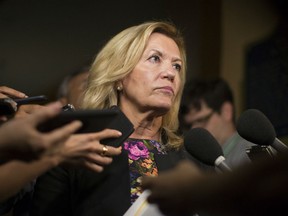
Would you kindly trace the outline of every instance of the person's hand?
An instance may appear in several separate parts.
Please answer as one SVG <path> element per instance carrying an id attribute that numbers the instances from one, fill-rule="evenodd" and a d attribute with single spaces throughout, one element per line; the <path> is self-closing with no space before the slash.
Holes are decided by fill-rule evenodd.
<path id="1" fill-rule="evenodd" d="M 46 107 L 44 105 L 32 104 L 25 104 L 27 105 L 22 105 L 18 107 L 18 109 L 15 114 L 14 117 L 15 118 L 20 118 L 25 117 L 38 111 L 43 109 L 44 108 Z"/>
<path id="2" fill-rule="evenodd" d="M 44 152 L 51 148 L 55 148 L 66 141 L 70 135 L 80 128 L 82 124 L 79 120 L 66 125 L 60 128 L 48 133 L 42 133 L 37 130 L 37 125 L 42 122 L 57 115 L 61 110 L 61 106 L 59 102 L 51 104 L 40 110 L 35 113 L 23 118 L 13 119 L 3 124 L 0 128 L 0 159 L 9 160 L 13 159 L 28 160 L 38 159 Z"/>
<path id="3" fill-rule="evenodd" d="M 9 87 L 5 86 L 0 86 L 0 98 L 10 98 L 11 100 L 11 104 L 16 107 L 15 108 L 16 111 L 14 116 L 15 118 L 24 117 L 35 112 L 36 111 L 43 108 L 44 106 L 33 104 L 22 105 L 17 107 L 17 103 L 12 99 L 19 98 L 24 98 L 29 97 L 24 93 Z M 8 119 L 3 117 L 3 121 L 5 121 Z"/>
<path id="4" fill-rule="evenodd" d="M 24 98 L 28 96 L 24 93 L 9 87 L 5 86 L 0 86 L 0 98 L 8 98 L 6 97 L 13 98 Z"/>
<path id="5" fill-rule="evenodd" d="M 75 134 L 69 137 L 65 144 L 56 149 L 52 149 L 45 154 L 48 155 L 53 156 L 58 159 L 58 163 L 64 162 L 68 162 L 77 165 L 83 165 L 88 168 L 94 171 L 99 172 L 103 171 L 103 166 L 112 163 L 112 157 L 121 154 L 121 147 L 116 148 L 111 146 L 108 146 L 101 144 L 101 140 L 107 138 L 116 138 L 122 135 L 120 131 L 110 129 L 106 129 L 99 132 L 82 134 Z"/>
<path id="6" fill-rule="evenodd" d="M 16 90 L 12 88 L 5 86 L 0 86 L 0 99 L 4 100 L 4 99 L 6 100 L 5 103 L 8 103 L 7 106 L 10 104 L 10 105 L 13 109 L 15 112 L 17 109 L 17 103 L 11 98 L 24 98 L 28 96 L 22 92 Z M 0 117 L 0 121 L 2 121 L 3 122 L 8 120 L 8 116 L 7 118 L 5 111 L 2 116 L 1 114 Z"/>
<path id="7" fill-rule="evenodd" d="M 161 211 L 167 215 L 175 213 L 178 215 L 181 213 L 193 212 L 193 205 L 197 203 L 191 203 L 191 199 L 193 196 L 197 196 L 197 194 L 193 194 L 194 187 L 202 178 L 202 174 L 198 167 L 190 161 L 181 161 L 173 170 L 164 172 L 157 177 L 143 177 L 142 182 L 142 188 L 152 191 L 148 198 L 148 202 L 152 203 L 156 203 Z"/>

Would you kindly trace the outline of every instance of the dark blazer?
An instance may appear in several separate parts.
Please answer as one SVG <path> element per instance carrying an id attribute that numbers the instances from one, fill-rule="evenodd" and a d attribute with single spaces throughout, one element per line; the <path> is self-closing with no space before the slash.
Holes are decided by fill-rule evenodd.
<path id="1" fill-rule="evenodd" d="M 123 215 L 131 205 L 130 200 L 130 182 L 128 160 L 127 152 L 123 151 L 119 156 L 113 158 L 113 163 L 106 167 L 102 173 L 97 173 L 84 168 L 64 166 L 60 166 L 49 171 L 38 178 L 35 188 L 31 216 L 46 216 L 69 215 L 86 216 L 119 215 Z M 159 173 L 175 166 L 181 159 L 185 158 L 185 154 L 182 150 L 170 152 L 166 155 L 161 155 L 155 154 L 155 159 Z"/>

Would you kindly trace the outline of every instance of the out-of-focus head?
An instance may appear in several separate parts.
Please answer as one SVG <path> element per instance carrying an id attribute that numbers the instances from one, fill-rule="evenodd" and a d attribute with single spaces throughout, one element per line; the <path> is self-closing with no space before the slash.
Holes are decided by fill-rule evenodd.
<path id="1" fill-rule="evenodd" d="M 80 108 L 81 106 L 82 101 L 84 92 L 87 86 L 87 81 L 89 74 L 89 68 L 90 67 L 86 66 L 66 76 L 62 82 L 59 88 L 57 97 L 59 101 L 63 104 L 63 106 L 67 104 L 71 104 L 76 108 Z"/>
<path id="2" fill-rule="evenodd" d="M 187 83 L 185 87 L 181 109 L 181 116 L 183 122 L 186 127 L 192 128 L 201 127 L 206 129 L 216 138 L 219 143 L 223 142 L 224 131 L 229 129 L 230 131 L 234 131 L 235 123 L 235 113 L 234 106 L 233 95 L 232 91 L 227 82 L 220 78 L 216 78 L 218 79 L 208 80 L 194 79 Z"/>
<path id="3" fill-rule="evenodd" d="M 130 109 L 145 111 L 151 109 L 163 116 L 162 127 L 168 129 L 167 131 L 176 131 L 178 127 L 178 114 L 186 73 L 186 55 L 183 37 L 173 24 L 166 22 L 147 22 L 142 24 L 125 29 L 110 40 L 99 53 L 91 67 L 87 90 L 85 94 L 83 105 L 87 108 L 108 108 L 114 105 L 134 107 Z"/>

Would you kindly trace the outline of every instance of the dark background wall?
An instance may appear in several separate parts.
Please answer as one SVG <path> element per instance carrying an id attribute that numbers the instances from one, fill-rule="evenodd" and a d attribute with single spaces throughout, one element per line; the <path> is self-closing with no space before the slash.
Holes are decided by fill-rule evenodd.
<path id="1" fill-rule="evenodd" d="M 96 0 L 1 0 L 0 6 L 0 85 L 6 85 L 25 92 L 29 95 L 46 94 L 50 99 L 54 98 L 58 86 L 61 80 L 66 74 L 76 70 L 84 64 L 90 63 L 98 51 L 107 40 L 120 31 L 127 27 L 138 24 L 144 21 L 164 19 L 173 21 L 183 32 L 187 41 L 189 65 L 189 71 L 188 78 L 201 72 L 201 55 L 205 55 L 202 47 L 208 45 L 203 42 L 202 34 L 206 34 L 208 28 L 201 27 L 200 22 L 204 22 L 206 25 L 213 21 L 215 28 L 220 25 L 219 13 L 220 1 L 195 1 L 187 2 L 183 0 L 178 1 L 152 0 L 140 1 L 124 0 L 120 1 Z M 212 44 L 218 44 L 220 28 L 212 34 L 217 37 L 207 40 Z M 217 58 L 211 58 L 214 64 L 218 64 Z M 203 12 L 208 9 L 208 13 Z"/>
<path id="2" fill-rule="evenodd" d="M 222 0 L 222 6 L 221 59 L 221 76 L 228 80 L 234 92 L 238 116 L 244 110 L 250 108 L 255 108 L 260 110 L 267 116 L 274 126 L 278 137 L 286 137 L 286 143 L 288 143 L 288 69 L 287 65 L 288 53 L 287 20 L 288 4 L 287 0 L 238 0 L 232 1 L 226 0 Z"/>
<path id="3" fill-rule="evenodd" d="M 124 0 L 120 1 L 104 0 L 0 0 L 0 85 L 5 85 L 22 91 L 29 95 L 46 94 L 50 100 L 54 100 L 59 84 L 65 75 L 78 69 L 85 64 L 90 63 L 104 43 L 117 33 L 127 27 L 151 20 L 172 20 L 183 32 L 186 40 L 188 60 L 188 70 L 187 79 L 198 76 L 206 78 L 221 76 L 227 80 L 234 91 L 237 115 L 249 107 L 255 106 L 247 103 L 247 99 L 253 102 L 256 95 L 249 97 L 253 94 L 247 95 L 247 50 L 252 45 L 262 41 L 273 33 L 279 22 L 279 17 L 270 4 L 277 0 L 180 0 L 176 1 L 168 0 L 153 0 L 140 1 Z M 265 107 L 261 110 L 271 110 L 265 113 L 277 127 L 280 118 L 282 125 L 288 125 L 288 119 L 283 117 L 284 113 L 275 117 L 268 114 L 276 111 L 270 109 L 273 104 L 266 101 Z M 276 93 L 270 97 L 277 99 L 277 106 L 281 106 L 287 99 L 283 93 L 281 97 Z M 261 74 L 261 70 L 252 81 L 249 89 L 258 88 L 257 78 Z M 286 80 L 278 92 L 287 92 Z M 274 81 L 274 86 L 278 86 L 279 81 Z M 265 95 L 260 103 L 265 104 Z M 282 73 L 287 77 L 287 70 Z M 273 75 L 266 80 L 273 80 Z"/>

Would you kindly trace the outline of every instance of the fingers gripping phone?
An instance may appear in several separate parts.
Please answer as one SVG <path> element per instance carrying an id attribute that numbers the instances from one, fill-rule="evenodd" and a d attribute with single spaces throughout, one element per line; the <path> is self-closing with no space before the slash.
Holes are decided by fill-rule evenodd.
<path id="1" fill-rule="evenodd" d="M 57 116 L 39 125 L 38 129 L 43 132 L 48 132 L 52 130 L 60 127 L 75 120 L 80 120 L 84 125 L 75 133 L 88 133 L 97 132 L 108 128 L 117 130 L 121 132 L 122 136 L 115 138 L 110 138 L 101 140 L 101 143 L 112 146 L 117 147 L 121 145 L 130 135 L 134 130 L 134 126 L 126 116 L 119 108 L 115 106 L 109 109 L 97 110 L 76 110 L 71 112 L 67 112 L 63 111 Z"/>

